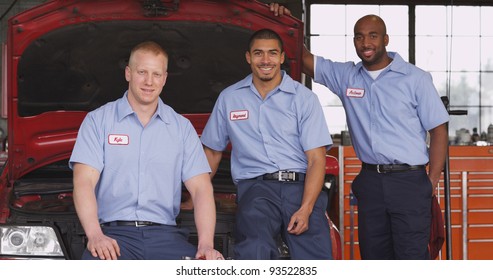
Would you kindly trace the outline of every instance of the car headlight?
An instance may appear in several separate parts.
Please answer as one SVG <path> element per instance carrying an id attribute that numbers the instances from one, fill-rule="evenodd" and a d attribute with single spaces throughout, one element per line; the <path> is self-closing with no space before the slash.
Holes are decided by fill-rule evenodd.
<path id="1" fill-rule="evenodd" d="M 53 228 L 48 226 L 8 226 L 2 225 L 0 228 L 0 255 L 26 256 L 27 257 L 37 256 L 44 257 L 62 257 L 64 256 L 62 248 L 58 240 L 58 238 Z"/>

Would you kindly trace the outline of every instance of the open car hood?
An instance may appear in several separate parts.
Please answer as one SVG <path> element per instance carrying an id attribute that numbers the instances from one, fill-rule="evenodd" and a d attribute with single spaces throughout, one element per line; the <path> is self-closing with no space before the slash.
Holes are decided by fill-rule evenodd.
<path id="1" fill-rule="evenodd" d="M 5 77 L 8 107 L 8 166 L 10 178 L 14 180 L 42 166 L 69 158 L 81 123 L 87 112 L 122 96 L 128 86 L 124 76 L 124 69 L 127 64 L 130 49 L 140 41 L 153 40 L 161 44 L 169 53 L 169 76 L 161 96 L 166 103 L 190 119 L 200 135 L 220 91 L 251 73 L 244 54 L 249 37 L 255 30 L 267 27 L 279 32 L 285 44 L 286 62 L 283 66 L 296 81 L 301 79 L 301 55 L 303 39 L 303 24 L 293 17 L 274 18 L 266 5 L 252 0 L 182 0 L 152 1 L 124 0 L 70 1 L 51 1 L 12 17 L 9 21 L 8 40 L 4 60 L 7 64 Z"/>

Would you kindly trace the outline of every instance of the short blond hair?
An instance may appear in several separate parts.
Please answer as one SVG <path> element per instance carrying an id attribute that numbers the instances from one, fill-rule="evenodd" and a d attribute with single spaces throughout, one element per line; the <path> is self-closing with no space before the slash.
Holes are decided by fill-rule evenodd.
<path id="1" fill-rule="evenodd" d="M 157 43 L 153 41 L 147 41 L 140 43 L 133 48 L 132 49 L 130 53 L 129 61 L 129 65 L 132 59 L 135 52 L 139 51 L 143 51 L 150 52 L 156 55 L 156 56 L 163 55 L 168 61 L 168 55 L 166 51 Z"/>

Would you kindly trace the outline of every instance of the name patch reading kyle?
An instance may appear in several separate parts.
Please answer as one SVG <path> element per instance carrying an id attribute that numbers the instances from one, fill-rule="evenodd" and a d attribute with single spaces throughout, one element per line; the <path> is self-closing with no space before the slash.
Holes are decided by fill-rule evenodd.
<path id="1" fill-rule="evenodd" d="M 128 135 L 114 134 L 110 134 L 108 137 L 108 143 L 111 145 L 128 145 L 129 143 L 129 137 Z"/>

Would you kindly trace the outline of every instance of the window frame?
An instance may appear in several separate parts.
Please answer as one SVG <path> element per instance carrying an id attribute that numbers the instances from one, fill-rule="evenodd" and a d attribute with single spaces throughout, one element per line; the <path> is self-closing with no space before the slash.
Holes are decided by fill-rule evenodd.
<path id="1" fill-rule="evenodd" d="M 426 0 L 418 1 L 391 1 L 383 0 L 376 3 L 373 1 L 353 1 L 349 2 L 345 1 L 317 0 L 305 0 L 304 8 L 305 34 L 307 47 L 311 50 L 311 38 L 318 34 L 312 34 L 310 29 L 311 23 L 311 5 L 344 5 L 348 6 L 359 5 L 383 6 L 387 5 L 404 6 L 408 6 L 408 57 L 406 60 L 413 64 L 416 64 L 416 7 L 428 5 L 450 7 L 451 2 Z M 477 105 L 458 104 L 450 101 L 449 110 L 453 116 L 453 112 L 459 112 L 459 110 L 466 110 L 470 109 L 474 112 L 478 112 L 478 120 L 467 121 L 464 123 L 478 123 L 478 128 L 479 132 L 487 131 L 489 123 L 488 119 L 492 119 L 493 109 L 493 104 L 487 101 L 487 93 L 484 98 L 479 92 L 479 100 Z M 493 74 L 493 71 L 480 66 L 477 70 L 459 71 L 447 68 L 443 70 L 429 71 L 432 73 L 451 75 L 457 75 L 463 73 L 478 73 L 479 79 L 477 86 L 479 88 L 484 87 L 481 79 L 485 80 L 484 76 Z M 493 6 L 493 0 L 489 0 L 478 3 L 475 1 L 454 1 L 452 6 L 465 6 L 486 7 Z M 451 92 L 450 91 L 452 80 L 447 79 L 446 90 L 445 95 L 450 99 Z M 305 83 L 308 87 L 313 88 L 311 77 L 305 77 Z M 451 127 L 449 130 L 449 135 L 453 136 L 458 128 Z M 451 123 L 458 119 L 461 124 L 460 118 L 468 118 L 466 117 L 451 116 Z M 473 127 L 467 127 L 472 134 Z M 337 134 L 340 132 L 331 130 L 331 133 Z M 328 106 L 332 108 L 339 107 L 330 105 L 332 106 Z M 481 33 L 477 36 L 481 39 Z M 443 95 L 443 91 L 439 94 Z M 420 36 L 418 34 L 418 41 Z"/>

